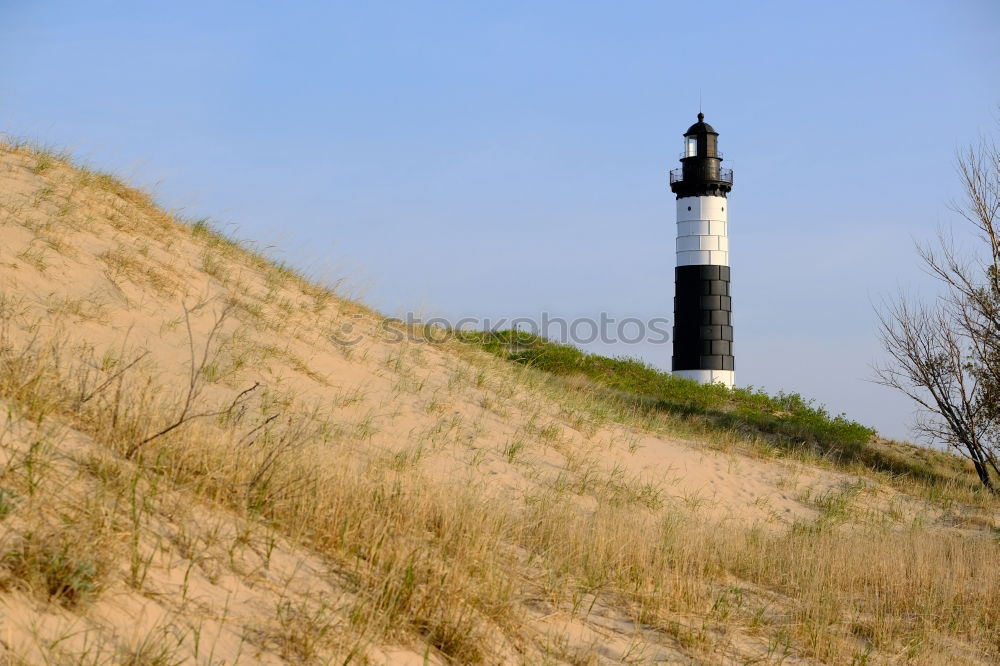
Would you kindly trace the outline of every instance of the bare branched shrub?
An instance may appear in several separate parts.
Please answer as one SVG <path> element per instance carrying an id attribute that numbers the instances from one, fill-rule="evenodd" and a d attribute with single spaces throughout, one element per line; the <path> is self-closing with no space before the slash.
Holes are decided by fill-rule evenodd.
<path id="1" fill-rule="evenodd" d="M 876 368 L 877 382 L 903 392 L 921 408 L 916 430 L 932 441 L 944 443 L 971 459 L 983 487 L 996 492 L 1000 473 L 997 456 L 1000 451 L 1000 229 L 996 228 L 1000 209 L 1000 149 L 994 141 L 984 138 L 976 145 L 958 155 L 958 170 L 966 199 L 953 205 L 953 209 L 974 227 L 984 250 L 969 259 L 960 254 L 950 233 L 940 232 L 936 244 L 919 246 L 918 253 L 925 267 L 944 287 L 943 296 L 931 304 L 915 302 L 902 294 L 887 303 L 878 316 L 881 340 L 892 361 Z"/>
<path id="2" fill-rule="evenodd" d="M 126 449 L 125 456 L 131 459 L 143 447 L 153 440 L 163 436 L 193 420 L 223 416 L 230 414 L 246 401 L 249 396 L 259 388 L 260 384 L 256 382 L 236 395 L 228 405 L 206 409 L 199 409 L 201 398 L 206 382 L 205 373 L 213 354 L 217 349 L 217 340 L 232 306 L 227 305 L 217 317 L 204 342 L 200 355 L 198 354 L 194 335 L 191 325 L 191 309 L 184 307 L 184 317 L 187 330 L 190 360 L 188 368 L 189 374 L 185 396 L 175 417 L 163 427 L 135 442 Z"/>

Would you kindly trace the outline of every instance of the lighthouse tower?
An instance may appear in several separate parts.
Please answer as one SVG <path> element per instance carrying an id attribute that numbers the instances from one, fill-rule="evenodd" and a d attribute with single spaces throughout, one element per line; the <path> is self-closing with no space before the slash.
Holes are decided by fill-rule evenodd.
<path id="1" fill-rule="evenodd" d="M 684 134 L 684 150 L 681 157 L 682 168 L 670 171 L 670 188 L 676 195 L 677 229 L 672 370 L 674 374 L 704 383 L 721 383 L 729 387 L 734 385 L 733 331 L 731 317 L 730 275 L 727 212 L 727 196 L 733 185 L 733 170 L 721 168 L 722 159 L 717 146 L 718 133 L 704 121 L 704 115 L 699 112 L 697 121 Z"/>

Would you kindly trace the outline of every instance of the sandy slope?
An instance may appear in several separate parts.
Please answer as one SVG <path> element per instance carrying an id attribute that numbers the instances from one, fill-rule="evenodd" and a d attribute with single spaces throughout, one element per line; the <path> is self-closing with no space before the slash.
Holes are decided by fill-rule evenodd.
<path id="1" fill-rule="evenodd" d="M 380 459 L 432 480 L 476 486 L 492 497 L 517 501 L 559 483 L 571 484 L 580 505 L 592 506 L 626 496 L 650 509 L 694 512 L 709 520 L 779 530 L 817 515 L 814 498 L 857 481 L 852 477 L 794 462 L 754 458 L 600 419 L 492 358 L 457 345 L 394 341 L 396 330 L 375 313 L 278 272 L 239 249 L 176 222 L 133 193 L 57 162 L 9 148 L 0 152 L 0 286 L 23 320 L 39 322 L 42 333 L 62 335 L 76 347 L 133 358 L 148 351 L 139 364 L 167 388 L 184 389 L 191 351 L 183 310 L 190 308 L 196 354 L 227 303 L 233 304 L 218 336 L 226 341 L 213 361 L 205 396 L 220 399 L 259 381 L 276 400 L 287 398 L 332 414 L 341 440 L 349 443 L 353 466 Z M 336 634 L 343 621 L 336 613 L 352 594 L 321 556 L 279 534 L 248 526 L 248 518 L 177 488 L 145 489 L 149 519 L 139 543 L 115 542 L 105 588 L 94 602 L 71 610 L 43 601 L 28 586 L 9 584 L 1 597 L 0 639 L 10 652 L 28 660 L 94 658 L 94 663 L 112 663 L 125 654 L 151 655 L 173 640 L 172 657 L 200 663 L 278 663 L 313 659 L 293 637 L 306 618 Z M 608 598 L 583 599 L 584 614 L 542 599 L 524 600 L 528 652 L 499 647 L 488 660 L 542 664 L 545 644 L 560 645 L 554 664 L 576 651 L 597 662 L 624 662 L 639 655 L 647 662 L 689 663 L 768 658 L 768 640 L 736 626 L 730 634 L 695 648 L 662 631 L 643 626 Z M 4 417 L 3 438 L 8 463 L 27 452 L 38 428 L 53 428 L 55 445 L 46 511 L 87 504 L 102 492 L 88 475 L 113 455 L 58 418 L 36 426 L 13 409 Z M 415 637 L 392 644 L 367 643 L 363 655 L 373 663 L 417 663 L 441 661 Z M 871 494 L 878 502 L 905 505 L 909 512 L 924 511 L 921 504 L 882 487 Z M 145 563 L 142 585 L 128 585 L 131 551 Z M 361 342 L 347 347 L 330 337 L 349 329 Z M 4 524 L 8 541 L 22 529 L 13 517 Z M 338 650 L 335 640 L 316 651 Z M 108 520 L 123 519 L 108 508 Z"/>

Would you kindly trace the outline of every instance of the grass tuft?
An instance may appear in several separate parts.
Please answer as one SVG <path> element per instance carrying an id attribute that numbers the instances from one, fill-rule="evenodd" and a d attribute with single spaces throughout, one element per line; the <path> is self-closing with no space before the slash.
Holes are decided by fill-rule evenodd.
<path id="1" fill-rule="evenodd" d="M 4 575 L 3 585 L 8 588 L 23 585 L 46 599 L 68 608 L 72 608 L 96 597 L 99 590 L 101 577 L 97 560 L 87 555 L 83 544 L 75 543 L 66 535 L 48 533 L 27 532 L 18 543 L 4 553 L 0 561 Z"/>

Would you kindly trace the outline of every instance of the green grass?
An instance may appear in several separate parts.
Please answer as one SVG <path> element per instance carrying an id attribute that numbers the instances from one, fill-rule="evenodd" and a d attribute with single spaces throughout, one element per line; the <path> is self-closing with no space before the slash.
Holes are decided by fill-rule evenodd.
<path id="1" fill-rule="evenodd" d="M 816 456 L 854 473 L 862 469 L 885 474 L 885 480 L 910 479 L 931 488 L 943 484 L 975 488 L 975 479 L 969 462 L 950 453 L 878 438 L 874 429 L 853 421 L 843 414 L 832 415 L 821 405 L 796 393 L 769 394 L 753 387 L 730 389 L 718 384 L 704 385 L 657 369 L 639 360 L 625 357 L 611 358 L 589 353 L 527 333 L 507 330 L 496 332 L 460 332 L 458 338 L 514 363 L 529 366 L 558 378 L 575 378 L 569 385 L 578 385 L 578 377 L 586 378 L 585 387 L 612 402 L 628 406 L 631 411 L 646 415 L 667 414 L 689 423 L 713 430 L 725 430 L 752 440 L 765 442 L 778 450 Z"/>
<path id="2" fill-rule="evenodd" d="M 612 398 L 629 403 L 645 412 L 663 412 L 752 436 L 757 435 L 780 447 L 811 448 L 814 452 L 846 462 L 859 460 L 877 468 L 894 464 L 889 460 L 881 461 L 868 445 L 876 435 L 875 430 L 848 419 L 844 414 L 833 416 L 822 406 L 795 393 L 769 394 L 751 387 L 730 389 L 718 384 L 705 385 L 658 370 L 640 360 L 625 357 L 611 358 L 589 353 L 524 332 L 500 331 L 496 332 L 462 332 L 458 338 L 515 363 L 527 365 L 556 376 L 583 376 Z"/>

